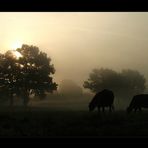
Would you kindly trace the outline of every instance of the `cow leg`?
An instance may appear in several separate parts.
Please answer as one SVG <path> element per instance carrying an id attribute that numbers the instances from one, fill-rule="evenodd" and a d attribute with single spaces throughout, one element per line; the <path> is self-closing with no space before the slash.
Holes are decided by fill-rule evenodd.
<path id="1" fill-rule="evenodd" d="M 100 107 L 98 105 L 97 109 L 98 107 L 98 113 L 100 113 Z"/>
<path id="2" fill-rule="evenodd" d="M 112 106 L 109 106 L 109 112 L 112 112 Z"/>
<path id="3" fill-rule="evenodd" d="M 115 111 L 114 105 L 111 105 L 112 111 Z"/>
<path id="4" fill-rule="evenodd" d="M 135 114 L 137 110 L 137 107 L 135 107 Z"/>
<path id="5" fill-rule="evenodd" d="M 138 108 L 140 112 L 142 111 L 141 107 Z"/>
<path id="6" fill-rule="evenodd" d="M 105 111 L 105 107 L 103 105 L 102 110 L 104 113 Z"/>

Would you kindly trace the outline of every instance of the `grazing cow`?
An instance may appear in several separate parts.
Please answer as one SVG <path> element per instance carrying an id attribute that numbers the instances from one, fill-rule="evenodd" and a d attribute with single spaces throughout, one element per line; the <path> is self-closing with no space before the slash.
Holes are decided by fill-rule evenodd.
<path id="1" fill-rule="evenodd" d="M 137 110 L 141 111 L 142 106 L 144 108 L 148 108 L 148 94 L 138 94 L 140 95 L 135 95 L 132 100 L 128 108 L 127 109 L 127 113 L 129 113 L 134 109 L 136 113 Z"/>
<path id="2" fill-rule="evenodd" d="M 102 108 L 103 113 L 105 111 L 105 107 L 109 107 L 110 112 L 112 111 L 113 107 L 114 95 L 112 91 L 107 89 L 102 90 L 104 91 L 99 92 L 94 96 L 92 100 L 89 104 L 89 111 L 93 111 L 97 106 L 99 113 L 100 111 L 101 106 Z"/>

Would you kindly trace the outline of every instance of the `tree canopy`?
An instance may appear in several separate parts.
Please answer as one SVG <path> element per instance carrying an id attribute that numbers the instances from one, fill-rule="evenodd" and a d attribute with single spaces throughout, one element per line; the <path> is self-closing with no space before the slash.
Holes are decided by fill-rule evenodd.
<path id="1" fill-rule="evenodd" d="M 57 89 L 57 85 L 53 80 L 52 76 L 51 75 L 55 73 L 54 65 L 52 63 L 51 65 L 51 60 L 47 55 L 47 54 L 39 50 L 39 48 L 35 46 L 23 44 L 21 48 L 17 48 L 16 50 L 10 50 L 8 51 L 4 54 L 0 54 L 0 91 L 4 93 L 7 92 L 4 96 L 8 94 L 12 101 L 14 95 L 20 96 L 24 101 L 24 105 L 27 105 L 29 101 L 29 95 L 34 94 L 35 96 L 39 96 L 40 98 L 44 98 L 47 92 L 53 93 L 52 92 Z"/>
<path id="2" fill-rule="evenodd" d="M 125 97 L 131 95 L 133 95 L 141 93 L 145 90 L 146 80 L 144 76 L 137 71 L 135 70 L 125 69 L 120 72 L 116 72 L 116 71 L 109 69 L 101 68 L 99 69 L 94 69 L 89 75 L 89 77 L 87 81 L 84 81 L 84 85 L 83 83 L 84 88 L 90 89 L 91 91 L 96 93 L 96 92 L 100 91 L 105 88 L 106 88 L 110 89 L 114 91 L 116 95 Z"/>

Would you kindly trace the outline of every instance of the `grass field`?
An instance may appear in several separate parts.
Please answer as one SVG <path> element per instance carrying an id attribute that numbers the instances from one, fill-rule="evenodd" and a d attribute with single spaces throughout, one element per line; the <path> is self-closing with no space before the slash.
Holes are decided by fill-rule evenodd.
<path id="1" fill-rule="evenodd" d="M 91 137 L 98 136 L 96 137 L 109 136 L 148 136 L 148 112 L 144 111 L 141 113 L 132 113 L 127 115 L 125 111 L 118 111 L 111 113 L 107 113 L 109 112 L 99 114 L 96 112 L 91 113 L 87 111 L 81 110 L 54 110 L 46 108 L 29 107 L 28 109 L 24 109 L 17 107 L 13 111 L 5 107 L 0 109 L 0 137 L 15 137 L 19 136 L 32 137 L 63 137 L 67 136 L 69 137 L 73 136 L 80 137 L 78 136 L 87 137 Z"/>
<path id="2" fill-rule="evenodd" d="M 20 136 L 27 137 L 71 137 L 93 137 L 95 136 L 100 137 L 105 136 L 105 137 L 109 136 L 113 137 L 114 136 L 148 136 L 148 111 L 144 111 L 141 113 L 136 113 L 126 114 L 125 109 L 128 103 L 123 106 L 121 111 L 117 108 L 120 104 L 124 103 L 115 101 L 115 112 L 111 113 L 106 112 L 99 114 L 96 110 L 90 113 L 88 110 L 88 104 L 92 98 L 90 96 L 81 98 L 51 98 L 40 101 L 30 101 L 29 107 L 26 109 L 19 106 L 14 106 L 12 111 L 8 106 L 8 105 L 0 107 L 0 137 L 16 137 Z"/>

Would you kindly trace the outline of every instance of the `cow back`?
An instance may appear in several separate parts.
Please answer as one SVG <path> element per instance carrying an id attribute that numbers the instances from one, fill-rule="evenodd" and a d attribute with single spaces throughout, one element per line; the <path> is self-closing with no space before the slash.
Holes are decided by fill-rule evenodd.
<path id="1" fill-rule="evenodd" d="M 103 106 L 108 106 L 112 104 L 113 104 L 114 99 L 114 95 L 112 91 L 105 89 L 101 92 L 100 93 L 98 96 L 98 105 Z"/>
<path id="2" fill-rule="evenodd" d="M 92 100 L 89 104 L 89 109 L 92 110 L 97 106 L 103 107 L 104 106 L 111 106 L 113 103 L 114 99 L 114 95 L 112 91 L 107 89 L 102 90 L 104 91 L 99 92 L 94 96 Z"/>
<path id="3" fill-rule="evenodd" d="M 132 101 L 131 104 L 133 106 L 143 107 L 148 108 L 148 94 L 142 94 L 134 96 Z"/>

